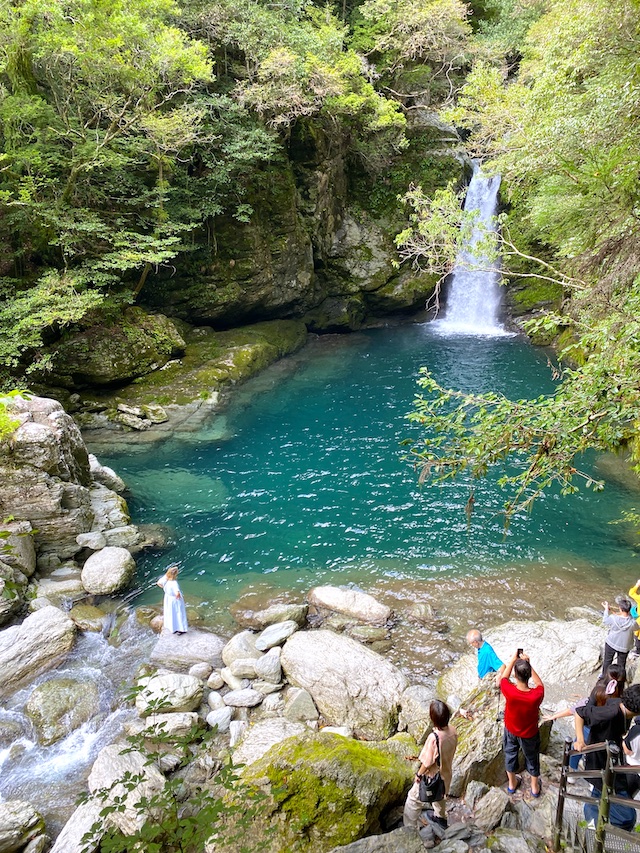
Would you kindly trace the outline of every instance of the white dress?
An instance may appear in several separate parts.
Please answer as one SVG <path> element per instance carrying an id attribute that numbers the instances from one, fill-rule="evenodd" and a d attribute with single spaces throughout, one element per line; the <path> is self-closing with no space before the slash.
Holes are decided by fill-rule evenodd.
<path id="1" fill-rule="evenodd" d="M 186 611 L 184 601 L 177 580 L 168 580 L 165 575 L 157 582 L 164 590 L 164 602 L 163 607 L 164 627 L 167 631 L 174 632 L 186 632 L 188 629 Z"/>

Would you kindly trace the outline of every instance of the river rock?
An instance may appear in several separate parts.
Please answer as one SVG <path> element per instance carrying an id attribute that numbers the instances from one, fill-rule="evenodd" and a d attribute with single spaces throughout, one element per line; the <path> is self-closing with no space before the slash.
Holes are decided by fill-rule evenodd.
<path id="1" fill-rule="evenodd" d="M 528 622 L 511 621 L 487 632 L 485 636 L 503 661 L 508 661 L 517 648 L 521 647 L 530 658 L 532 665 L 542 680 L 547 690 L 554 685 L 562 686 L 569 682 L 591 676 L 599 670 L 601 654 L 607 630 L 603 625 L 597 626 L 582 618 L 566 622 L 559 620 Z M 461 702 L 466 705 L 465 696 L 478 686 L 477 656 L 474 652 L 464 654 L 453 666 L 446 670 L 438 683 L 438 693 L 456 708 Z"/>
<path id="2" fill-rule="evenodd" d="M 120 493 L 126 491 L 126 485 L 120 476 L 114 470 L 107 466 L 102 465 L 94 454 L 88 454 L 88 458 L 91 475 L 95 481 L 105 486 L 109 489 L 115 492 Z"/>
<path id="3" fill-rule="evenodd" d="M 436 697 L 434 691 L 422 685 L 410 685 L 402 694 L 400 702 L 401 706 L 398 727 L 401 731 L 408 731 L 418 744 L 423 744 L 433 727 L 430 717 L 429 711 L 431 703 Z"/>
<path id="4" fill-rule="evenodd" d="M 104 628 L 107 618 L 107 614 L 97 606 L 86 604 L 76 604 L 69 612 L 69 616 L 80 630 L 86 631 L 101 632 Z"/>
<path id="5" fill-rule="evenodd" d="M 255 648 L 260 651 L 266 651 L 281 644 L 298 629 L 298 624 L 292 620 L 273 624 L 264 629 L 255 641 Z"/>
<path id="6" fill-rule="evenodd" d="M 284 672 L 292 685 L 302 687 L 310 693 L 318 709 L 327 722 L 334 725 L 348 725 L 365 738 L 385 738 L 394 733 L 397 722 L 401 695 L 408 685 L 405 676 L 385 658 L 351 639 L 327 630 L 318 630 L 311 632 L 297 632 L 288 639 L 282 652 L 281 661 Z"/>
<path id="7" fill-rule="evenodd" d="M 82 570 L 81 578 L 83 586 L 88 593 L 96 595 L 109 595 L 124 589 L 129 585 L 135 574 L 136 566 L 134 559 L 126 549 L 117 547 L 109 546 L 90 556 L 85 563 Z"/>
<path id="8" fill-rule="evenodd" d="M 118 547 L 125 548 L 130 551 L 137 548 L 142 543 L 142 535 L 136 526 L 128 524 L 123 526 L 115 527 L 104 530 L 103 535 L 107 546 Z"/>
<path id="9" fill-rule="evenodd" d="M 73 622 L 66 614 L 54 607 L 47 606 L 28 616 L 21 625 L 13 626 L 0 631 L 0 671 L 2 675 L 0 682 L 0 699 L 8 696 L 24 682 L 58 665 L 67 655 L 73 646 L 77 630 Z"/>
<path id="10" fill-rule="evenodd" d="M 192 675 L 206 682 L 212 672 L 212 666 L 208 663 L 203 662 L 195 664 L 189 668 L 188 674 Z"/>
<path id="11" fill-rule="evenodd" d="M 255 660 L 254 666 L 256 675 L 261 679 L 271 683 L 278 684 L 281 680 L 282 676 L 281 657 L 281 647 L 273 647 L 269 652 L 259 659 Z"/>
<path id="12" fill-rule="evenodd" d="M 334 611 L 363 622 L 379 625 L 384 625 L 391 616 L 391 609 L 380 603 L 373 597 L 361 591 L 330 586 L 314 587 L 308 594 L 309 604 L 321 611 Z"/>
<path id="13" fill-rule="evenodd" d="M 251 658 L 254 659 L 260 658 L 262 654 L 256 647 L 256 643 L 257 635 L 252 632 L 247 630 L 239 633 L 233 636 L 224 647 L 222 651 L 222 660 L 228 668 L 234 660 Z"/>
<path id="14" fill-rule="evenodd" d="M 98 688 L 94 682 L 86 680 L 81 682 L 72 678 L 52 678 L 34 688 L 26 702 L 26 712 L 35 727 L 40 744 L 48 746 L 63 738 L 89 720 L 98 711 L 100 699 Z"/>
<path id="15" fill-rule="evenodd" d="M 40 561 L 51 553 L 64 557 L 71 557 L 79 550 L 75 539 L 78 534 L 91 530 L 93 522 L 89 493 L 91 478 L 87 453 L 78 427 L 57 401 L 39 398 L 4 397 L 3 401 L 10 415 L 21 422 L 11 438 L 0 449 L 0 517 L 12 516 L 18 521 L 30 521 L 36 531 L 34 538 Z"/>
<path id="16" fill-rule="evenodd" d="M 224 703 L 229 706 L 243 708 L 253 707 L 261 703 L 263 699 L 263 695 L 250 688 L 243 688 L 245 689 L 233 690 L 223 696 Z"/>
<path id="17" fill-rule="evenodd" d="M 217 727 L 218 733 L 225 733 L 229 731 L 233 711 L 231 707 L 225 707 L 227 706 L 210 711 L 206 718 L 207 724 L 212 728 Z"/>
<path id="18" fill-rule="evenodd" d="M 239 604 L 232 608 L 232 614 L 236 622 L 243 627 L 258 630 L 262 630 L 270 625 L 280 622 L 295 621 L 301 627 L 305 626 L 308 609 L 308 604 L 282 604 L 274 604 L 263 610 L 255 611 L 248 609 L 240 609 Z"/>
<path id="19" fill-rule="evenodd" d="M 214 691 L 220 690 L 224 686 L 225 682 L 218 670 L 214 670 L 210 675 L 206 683 L 207 687 Z"/>
<path id="20" fill-rule="evenodd" d="M 150 658 L 151 663 L 174 670 L 187 672 L 194 664 L 205 663 L 216 669 L 222 665 L 222 651 L 225 645 L 224 640 L 212 633 L 191 628 L 185 635 L 179 635 L 165 632 L 160 635 L 151 653 Z"/>
<path id="21" fill-rule="evenodd" d="M 201 725 L 200 718 L 196 712 L 176 712 L 169 713 L 152 714 L 146 717 L 144 726 L 141 731 L 148 739 L 182 739 L 192 734 L 194 730 Z"/>
<path id="22" fill-rule="evenodd" d="M 290 737 L 303 734 L 306 728 L 303 724 L 280 718 L 273 718 L 256 722 L 247 732 L 241 743 L 233 753 L 233 760 L 235 764 L 250 764 L 258 760 L 274 746 Z"/>
<path id="23" fill-rule="evenodd" d="M 98 551 L 105 547 L 107 543 L 103 533 L 99 531 L 91 532 L 79 534 L 76 538 L 76 542 L 80 548 L 86 548 L 94 551 Z"/>
<path id="24" fill-rule="evenodd" d="M 230 668 L 228 667 L 223 667 L 220 674 L 225 684 L 232 690 L 241 690 L 248 686 L 249 682 L 248 679 L 242 679 L 234 676 Z"/>
<path id="25" fill-rule="evenodd" d="M 288 719 L 295 722 L 305 722 L 309 720 L 317 720 L 319 717 L 318 711 L 309 693 L 305 690 L 301 688 L 289 688 L 285 702 L 285 706 L 283 715 Z"/>
<path id="26" fill-rule="evenodd" d="M 0 853 L 17 853 L 24 850 L 29 844 L 29 849 L 33 851 L 44 849 L 46 841 L 45 830 L 45 822 L 39 813 L 27 802 L 16 800 L 0 802 Z M 39 846 L 37 839 L 42 839 Z"/>
<path id="27" fill-rule="evenodd" d="M 152 713 L 161 713 L 187 711 L 192 711 L 198 708 L 203 694 L 203 685 L 201 680 L 187 674 L 170 673 L 155 675 L 147 679 L 143 679 L 139 682 L 142 687 L 136 698 L 136 709 L 141 716 L 146 716 Z"/>
<path id="28" fill-rule="evenodd" d="M 165 778 L 153 763 L 149 763 L 148 758 L 140 752 L 132 751 L 123 753 L 123 745 L 111 744 L 100 751 L 88 777 L 88 786 L 91 793 L 104 792 L 106 799 L 103 805 L 109 805 L 119 798 L 123 799 L 124 811 L 113 811 L 104 821 L 114 826 L 126 835 L 132 834 L 143 825 L 146 820 L 156 818 L 161 819 L 162 815 L 157 810 L 136 808 L 135 804 L 143 797 L 150 799 L 161 792 L 165 785 Z M 127 791 L 121 782 L 127 773 L 137 776 L 142 776 L 142 780 L 133 790 Z"/>
<path id="29" fill-rule="evenodd" d="M 235 677 L 240 679 L 247 678 L 252 679 L 256 677 L 255 659 L 245 658 L 239 658 L 232 661 L 229 667 L 230 671 Z"/>
<path id="30" fill-rule="evenodd" d="M 105 531 L 115 528 L 127 527 L 131 520 L 126 502 L 122 496 L 100 484 L 94 484 L 90 489 L 90 502 L 94 517 L 93 530 Z"/>

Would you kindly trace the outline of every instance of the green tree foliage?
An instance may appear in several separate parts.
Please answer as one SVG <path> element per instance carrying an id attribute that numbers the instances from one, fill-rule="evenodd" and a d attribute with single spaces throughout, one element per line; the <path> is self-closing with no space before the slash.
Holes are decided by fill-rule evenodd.
<path id="1" fill-rule="evenodd" d="M 540 316 L 532 326 L 563 334 L 556 394 L 533 401 L 510 401 L 498 395 L 467 395 L 440 388 L 427 373 L 421 382 L 426 393 L 418 398 L 413 418 L 426 426 L 427 437 L 412 453 L 424 476 L 448 477 L 465 470 L 474 478 L 502 465 L 502 484 L 509 491 L 506 514 L 528 507 L 540 491 L 556 483 L 565 494 L 575 491 L 581 479 L 587 486 L 599 487 L 578 462 L 585 449 L 612 450 L 627 447 L 638 464 L 640 338 L 637 317 L 640 306 L 638 190 L 640 147 L 637 130 L 640 79 L 637 62 L 640 34 L 640 9 L 626 1 L 579 0 L 571 4 L 550 0 L 547 11 L 530 26 L 522 45 L 522 59 L 517 78 L 506 85 L 501 65 L 480 61 L 470 75 L 452 117 L 470 128 L 474 152 L 490 158 L 489 168 L 502 173 L 510 207 L 503 220 L 502 246 L 507 246 L 505 277 L 511 275 L 509 251 L 526 261 L 529 275 L 539 262 L 538 274 L 563 283 L 567 297 L 563 317 Z M 425 257 L 444 272 L 455 255 L 454 226 L 464 219 L 451 198 L 426 200 L 417 192 L 408 198 L 414 209 L 412 227 L 398 238 L 407 256 Z M 525 242 L 537 242 L 550 262 L 527 256 L 510 237 L 510 227 Z"/>

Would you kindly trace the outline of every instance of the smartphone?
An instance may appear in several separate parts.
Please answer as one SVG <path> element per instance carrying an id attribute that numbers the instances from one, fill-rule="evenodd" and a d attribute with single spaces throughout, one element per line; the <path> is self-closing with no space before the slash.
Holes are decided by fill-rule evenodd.
<path id="1" fill-rule="evenodd" d="M 519 658 L 523 654 L 523 650 L 524 649 L 520 648 L 518 649 L 517 650 L 517 657 Z"/>

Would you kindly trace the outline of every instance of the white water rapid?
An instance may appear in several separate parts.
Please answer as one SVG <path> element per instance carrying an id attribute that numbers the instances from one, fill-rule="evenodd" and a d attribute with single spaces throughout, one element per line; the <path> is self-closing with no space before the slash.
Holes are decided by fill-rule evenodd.
<path id="1" fill-rule="evenodd" d="M 500 336 L 509 334 L 498 321 L 501 298 L 500 287 L 500 272 L 493 268 L 495 263 L 474 252 L 474 248 L 488 228 L 493 231 L 501 176 L 486 177 L 482 172 L 478 161 L 474 161 L 473 175 L 467 191 L 464 207 L 464 211 L 475 211 L 478 226 L 474 228 L 468 245 L 460 252 L 449 284 L 444 316 L 433 323 L 437 330 L 447 335 L 467 335 Z"/>

